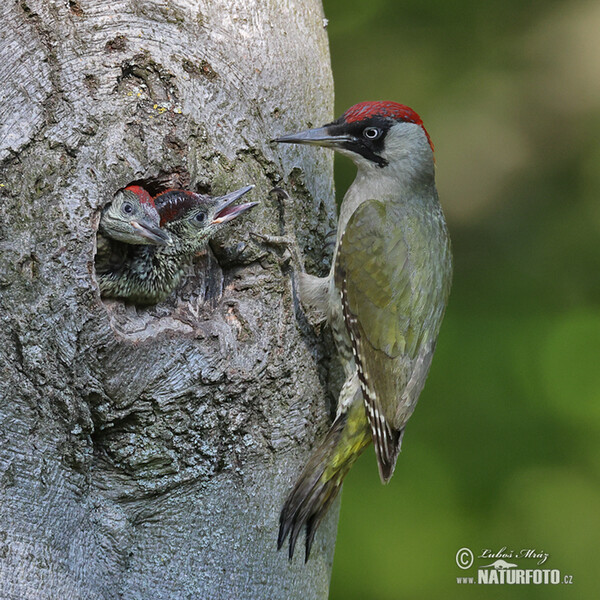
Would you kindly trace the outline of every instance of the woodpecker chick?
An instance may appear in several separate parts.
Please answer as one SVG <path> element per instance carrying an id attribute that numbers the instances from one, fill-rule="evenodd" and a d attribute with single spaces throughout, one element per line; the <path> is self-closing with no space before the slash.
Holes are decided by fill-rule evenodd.
<path id="1" fill-rule="evenodd" d="M 167 245 L 170 240 L 168 233 L 160 228 L 160 218 L 153 199 L 145 189 L 136 185 L 132 185 L 118 191 L 111 203 L 104 208 L 100 222 L 99 229 L 102 234 L 115 240 L 129 244 L 144 244 Z"/>
<path id="2" fill-rule="evenodd" d="M 323 127 L 281 137 L 275 142 L 318 145 L 333 149 L 351 158 L 357 167 L 357 174 L 341 205 L 334 258 L 329 276 L 322 279 L 301 273 L 298 286 L 302 303 L 317 308 L 327 315 L 346 377 L 339 399 L 336 418 L 324 441 L 312 455 L 285 503 L 280 518 L 279 549 L 289 534 L 289 555 L 291 560 L 297 538 L 302 528 L 306 530 L 306 561 L 309 555 L 316 529 L 336 496 L 347 472 L 366 446 L 373 440 L 381 481 L 386 484 L 393 474 L 406 424 L 414 409 L 428 373 L 450 289 L 452 268 L 449 236 L 435 186 L 433 145 L 420 117 L 409 107 L 392 102 L 363 102 L 352 107 L 337 120 Z"/>
<path id="3" fill-rule="evenodd" d="M 224 196 L 215 198 L 182 190 L 170 190 L 154 198 L 160 219 L 160 224 L 170 237 L 170 244 L 166 246 L 132 246 L 126 259 L 119 265 L 99 273 L 99 285 L 103 297 L 121 298 L 137 304 L 155 304 L 165 299 L 178 284 L 190 259 L 206 247 L 210 238 L 225 225 L 258 203 L 254 202 L 237 205 L 232 204 L 255 186 L 247 186 Z"/>

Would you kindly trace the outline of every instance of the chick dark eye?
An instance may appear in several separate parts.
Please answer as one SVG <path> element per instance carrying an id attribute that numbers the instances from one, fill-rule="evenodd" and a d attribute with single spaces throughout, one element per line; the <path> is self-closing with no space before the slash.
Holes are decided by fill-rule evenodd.
<path id="1" fill-rule="evenodd" d="M 132 203 L 127 202 L 122 205 L 122 212 L 126 214 L 130 214 L 134 211 Z"/>
<path id="2" fill-rule="evenodd" d="M 364 137 L 370 140 L 374 140 L 378 138 L 379 138 L 382 133 L 382 130 L 378 128 L 374 127 L 368 127 L 364 129 L 363 134 Z"/>
<path id="3" fill-rule="evenodd" d="M 206 216 L 204 213 L 200 212 L 201 213 L 197 213 L 195 217 L 195 221 L 198 223 L 203 223 L 206 217 Z"/>

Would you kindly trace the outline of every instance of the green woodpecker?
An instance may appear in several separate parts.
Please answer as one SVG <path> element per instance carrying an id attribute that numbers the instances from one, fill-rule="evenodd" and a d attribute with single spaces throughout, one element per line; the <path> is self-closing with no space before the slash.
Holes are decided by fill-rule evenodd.
<path id="1" fill-rule="evenodd" d="M 110 204 L 106 206 L 102 213 L 99 229 L 102 234 L 115 240 L 129 244 L 144 244 L 167 245 L 170 239 L 168 234 L 160 228 L 160 217 L 156 209 L 154 201 L 148 192 L 140 186 L 132 185 L 118 191 Z"/>
<path id="2" fill-rule="evenodd" d="M 182 190 L 168 190 L 153 199 L 161 219 L 160 224 L 171 239 L 167 246 L 131 246 L 126 256 L 116 264 L 97 265 L 96 269 L 102 297 L 123 299 L 136 304 L 154 304 L 166 299 L 178 284 L 190 259 L 206 247 L 211 237 L 226 224 L 257 204 L 253 202 L 234 206 L 232 203 L 251 190 L 254 186 L 247 186 L 224 196 L 215 198 Z"/>
<path id="3" fill-rule="evenodd" d="M 301 302 L 326 314 L 346 376 L 339 398 L 336 418 L 323 443 L 315 450 L 281 511 L 278 547 L 282 546 L 289 534 L 289 555 L 291 560 L 300 530 L 306 528 L 306 561 L 309 555 L 316 529 L 339 491 L 344 477 L 366 446 L 373 440 L 381 481 L 387 484 L 393 473 L 407 422 L 414 410 L 429 369 L 450 290 L 452 271 L 450 241 L 435 185 L 433 145 L 420 117 L 409 107 L 392 102 L 363 102 L 352 107 L 338 120 L 322 127 L 278 138 L 276 142 L 318 145 L 333 149 L 351 158 L 357 167 L 357 174 L 341 205 L 332 269 L 328 277 L 322 278 L 301 274 L 299 284 Z"/>

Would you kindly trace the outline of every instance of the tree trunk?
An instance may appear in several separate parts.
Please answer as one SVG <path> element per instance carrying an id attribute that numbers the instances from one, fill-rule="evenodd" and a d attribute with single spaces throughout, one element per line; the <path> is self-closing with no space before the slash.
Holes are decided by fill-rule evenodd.
<path id="1" fill-rule="evenodd" d="M 252 238 L 248 232 L 295 236 L 311 273 L 326 272 L 324 234 L 334 226 L 331 155 L 270 145 L 271 137 L 331 119 L 333 97 L 327 40 L 320 0 L 5 0 L 0 37 L 0 365 L 0 599 L 306 599 L 327 597 L 337 518 L 335 510 L 320 529 L 309 563 L 299 551 L 291 564 L 276 548 L 279 509 L 316 440 L 328 428 L 328 344 L 306 321 L 295 298 L 293 269 L 284 252 Z M 220 194 L 253 182 L 257 186 L 246 198 L 261 203 L 213 240 L 205 256 L 198 257 L 180 289 L 157 307 L 143 308 L 101 299 L 93 270 L 99 212 L 117 190 L 134 180 L 161 174 L 195 190 Z M 268 191 L 276 185 L 289 191 L 292 200 L 282 202 Z"/>

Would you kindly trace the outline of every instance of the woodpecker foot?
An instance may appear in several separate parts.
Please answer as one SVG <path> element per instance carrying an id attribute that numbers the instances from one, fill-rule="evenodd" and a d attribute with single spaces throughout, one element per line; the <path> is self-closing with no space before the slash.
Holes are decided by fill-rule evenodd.
<path id="1" fill-rule="evenodd" d="M 253 232 L 249 234 L 263 244 L 275 248 L 281 252 L 280 264 L 287 266 L 291 262 L 295 270 L 299 272 L 303 272 L 303 262 L 295 240 L 291 239 L 286 236 L 281 236 L 260 234 Z"/>
<path id="2" fill-rule="evenodd" d="M 284 235 L 274 235 L 262 234 L 251 232 L 251 235 L 265 245 L 273 247 L 280 251 L 282 256 L 282 263 L 286 264 L 292 261 L 296 269 L 303 271 L 303 262 L 298 251 L 296 241 L 285 235 L 285 219 L 284 217 L 285 203 L 291 199 L 289 195 L 282 187 L 273 187 L 268 194 L 275 196 L 279 202 L 280 220 L 280 227 Z"/>
<path id="3" fill-rule="evenodd" d="M 250 232 L 250 235 L 258 239 L 265 244 L 268 245 L 281 248 L 283 247 L 284 250 L 290 251 L 290 247 L 293 245 L 293 241 L 289 238 L 285 236 L 280 236 L 260 234 L 255 232 Z"/>

